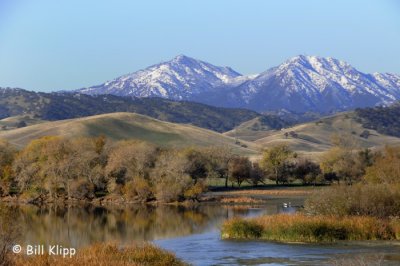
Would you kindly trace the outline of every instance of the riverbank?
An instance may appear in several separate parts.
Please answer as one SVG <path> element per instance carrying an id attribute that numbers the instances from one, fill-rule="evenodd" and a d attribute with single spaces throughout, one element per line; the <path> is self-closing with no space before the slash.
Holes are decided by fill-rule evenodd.
<path id="1" fill-rule="evenodd" d="M 348 216 L 344 217 L 316 215 L 318 216 L 307 216 L 303 214 L 295 214 L 293 215 L 281 214 L 275 215 L 265 215 L 260 217 L 248 219 L 242 218 L 234 218 L 226 221 L 222 226 L 221 235 L 223 239 L 259 239 L 271 241 L 290 242 L 305 242 L 309 243 L 332 242 L 343 240 L 361 241 L 368 240 L 400 240 L 400 219 L 383 220 L 374 217 L 358 216 Z"/>
<path id="2" fill-rule="evenodd" d="M 268 186 L 260 187 L 234 188 L 227 188 L 211 189 L 200 196 L 197 199 L 171 202 L 164 202 L 155 200 L 144 202 L 140 200 L 127 199 L 121 196 L 115 195 L 109 195 L 92 199 L 79 199 L 73 198 L 69 199 L 65 198 L 52 199 L 44 198 L 31 198 L 24 196 L 15 196 L 0 197 L 0 202 L 15 204 L 23 204 L 46 205 L 50 204 L 67 205 L 86 205 L 88 204 L 96 206 L 122 206 L 135 204 L 158 205 L 192 205 L 204 203 L 238 204 L 265 204 L 268 200 L 276 198 L 304 198 L 308 196 L 312 193 L 317 190 L 323 189 L 323 187 L 303 186 Z"/>
<path id="3" fill-rule="evenodd" d="M 10 254 L 7 255 L 8 265 L 15 266 L 34 266 L 47 265 L 70 266 L 102 266 L 106 265 L 125 266 L 146 266 L 150 265 L 167 266 L 183 266 L 188 265 L 177 258 L 173 253 L 166 251 L 151 244 L 138 245 L 121 248 L 114 244 L 103 244 L 95 244 L 77 251 L 76 255 L 72 257 L 54 256 L 47 255 L 29 256 Z"/>
<path id="4" fill-rule="evenodd" d="M 258 204 L 262 205 L 272 200 L 281 199 L 288 199 L 288 201 L 302 201 L 314 192 L 326 188 L 323 186 L 303 186 L 299 185 L 289 186 L 283 186 L 269 185 L 267 186 L 263 186 L 239 188 L 227 188 L 221 187 L 215 188 L 211 188 L 209 192 L 204 193 L 202 197 L 199 198 L 201 202 L 214 202 L 222 204 Z M 303 204 L 295 206 L 298 207 Z"/>

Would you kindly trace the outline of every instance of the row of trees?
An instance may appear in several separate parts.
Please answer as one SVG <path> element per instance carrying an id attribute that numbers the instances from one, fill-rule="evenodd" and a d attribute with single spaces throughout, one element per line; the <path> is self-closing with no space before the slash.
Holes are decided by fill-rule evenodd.
<path id="1" fill-rule="evenodd" d="M 17 195 L 30 201 L 45 201 L 81 199 L 90 200 L 100 197 L 106 196 L 110 198 L 123 198 L 128 201 L 140 201 L 144 202 L 155 200 L 168 202 L 188 199 L 195 200 L 206 188 L 206 178 L 223 179 L 226 186 L 236 183 L 239 187 L 244 182 L 254 185 L 263 184 L 268 177 L 279 183 L 287 183 L 283 178 L 288 172 L 282 168 L 284 161 L 292 154 L 285 145 L 274 148 L 265 153 L 263 160 L 259 162 L 252 162 L 246 157 L 235 155 L 228 149 L 220 147 L 208 148 L 186 148 L 182 149 L 162 148 L 145 142 L 131 141 L 110 142 L 103 137 L 91 138 L 77 138 L 69 139 L 52 136 L 35 140 L 19 152 L 7 142 L 0 142 L 0 196 Z M 302 173 L 306 170 L 306 164 L 300 164 Z"/>
<path id="2" fill-rule="evenodd" d="M 400 147 L 394 147 L 386 146 L 385 149 L 373 151 L 367 148 L 361 149 L 354 143 L 352 138 L 348 137 L 344 137 L 334 136 L 332 139 L 333 147 L 324 153 L 317 161 L 313 161 L 303 158 L 299 158 L 296 153 L 289 150 L 287 146 L 282 145 L 271 148 L 264 151 L 260 164 L 265 173 L 270 179 L 275 180 L 277 184 L 282 183 L 289 183 L 295 180 L 301 180 L 303 184 L 309 184 L 343 182 L 349 185 L 359 182 L 378 183 L 391 183 L 400 182 Z"/>
<path id="3" fill-rule="evenodd" d="M 372 152 L 369 150 L 351 152 L 351 149 L 336 147 L 326 153 L 325 158 L 322 162 L 322 169 L 339 177 L 352 186 L 331 186 L 330 188 L 317 191 L 309 198 L 305 202 L 305 211 L 311 214 L 345 216 L 351 215 L 370 216 L 374 216 L 383 219 L 398 218 L 391 220 L 398 223 L 400 215 L 400 147 L 393 147 L 387 146 L 379 151 Z"/>
<path id="4" fill-rule="evenodd" d="M 0 142 L 0 195 L 5 196 L 15 194 L 30 200 L 46 201 L 51 200 L 92 199 L 106 195 L 113 196 L 123 196 L 124 200 L 141 201 L 158 200 L 167 202 L 179 200 L 196 198 L 205 188 L 204 179 L 212 169 L 201 160 L 201 156 L 206 156 L 206 152 L 201 152 L 194 149 L 187 149 L 181 150 L 161 148 L 148 143 L 134 141 L 108 142 L 104 137 L 67 139 L 51 136 L 32 141 L 26 148 L 18 152 L 9 144 L 5 142 Z"/>
<path id="5" fill-rule="evenodd" d="M 259 168 L 251 163 L 248 158 L 235 155 L 225 148 L 189 148 L 179 149 L 159 147 L 149 143 L 137 141 L 129 141 L 111 142 L 103 137 L 91 138 L 75 138 L 69 139 L 52 136 L 48 136 L 33 141 L 22 150 L 18 151 L 7 142 L 0 142 L 0 196 L 17 195 L 30 201 L 47 201 L 80 199 L 89 200 L 105 196 L 109 198 L 120 199 L 145 202 L 155 200 L 167 202 L 186 200 L 196 200 L 201 193 L 206 189 L 206 178 L 223 178 L 227 186 L 229 180 L 234 180 L 239 184 L 260 172 Z"/>
<path id="6" fill-rule="evenodd" d="M 124 199 L 128 201 L 150 201 L 155 200 L 168 202 L 188 199 L 196 200 L 200 194 L 206 190 L 207 178 L 218 178 L 224 180 L 225 186 L 236 184 L 240 187 L 244 182 L 251 185 L 265 184 L 269 179 L 279 184 L 287 184 L 299 179 L 304 184 L 328 183 L 344 181 L 349 184 L 366 178 L 375 182 L 389 182 L 395 176 L 400 176 L 400 149 L 387 147 L 384 152 L 372 152 L 367 149 L 361 151 L 349 148 L 351 145 L 340 139 L 336 141 L 335 147 L 325 153 L 318 163 L 298 156 L 285 145 L 279 145 L 265 150 L 260 160 L 255 162 L 246 157 L 235 155 L 225 148 L 218 147 L 210 148 L 186 148 L 182 149 L 162 148 L 145 142 L 133 141 L 110 142 L 103 137 L 69 139 L 51 136 L 35 140 L 19 152 L 7 142 L 0 141 L 0 196 L 17 195 L 32 200 L 43 201 L 80 199 L 91 200 L 104 196 Z"/>

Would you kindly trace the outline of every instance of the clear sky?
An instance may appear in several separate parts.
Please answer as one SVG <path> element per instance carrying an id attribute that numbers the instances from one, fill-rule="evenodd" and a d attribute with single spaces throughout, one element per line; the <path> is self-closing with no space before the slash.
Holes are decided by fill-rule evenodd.
<path id="1" fill-rule="evenodd" d="M 18 87 L 33 90 L 48 91 L 64 89 L 74 89 L 99 84 L 118 76 L 138 70 L 182 54 L 206 61 L 216 65 L 230 66 L 240 73 L 246 74 L 257 73 L 279 64 L 288 58 L 300 54 L 329 56 L 344 60 L 364 72 L 392 72 L 400 74 L 400 1 L 394 0 L 290 0 L 241 0 L 142 0 L 0 0 L 0 87 Z"/>

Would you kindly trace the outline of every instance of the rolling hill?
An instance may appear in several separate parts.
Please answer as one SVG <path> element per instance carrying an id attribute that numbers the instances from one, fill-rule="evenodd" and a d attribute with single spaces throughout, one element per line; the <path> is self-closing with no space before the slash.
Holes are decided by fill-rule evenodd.
<path id="1" fill-rule="evenodd" d="M 6 139 L 11 143 L 20 147 L 24 146 L 32 140 L 45 136 L 54 135 L 67 137 L 92 136 L 104 135 L 113 140 L 137 139 L 146 141 L 160 145 L 179 147 L 192 146 L 222 146 L 230 148 L 235 152 L 239 154 L 256 154 L 258 151 L 257 144 L 243 141 L 239 143 L 235 143 L 235 139 L 212 131 L 189 125 L 176 124 L 162 121 L 138 114 L 128 113 L 111 113 L 81 118 L 48 122 L 16 129 L 4 131 L 0 131 L 0 139 Z"/>
<path id="2" fill-rule="evenodd" d="M 121 97 L 112 95 L 93 95 L 93 96 L 77 93 L 48 93 L 27 91 L 22 89 L 0 88 L 0 119 L 17 116 L 28 116 L 38 120 L 47 120 L 52 121 L 82 117 L 117 112 L 129 112 L 141 114 L 165 121 L 186 124 L 191 124 L 200 127 L 220 132 L 224 132 L 232 129 L 243 122 L 254 118 L 263 116 L 267 120 L 271 120 L 271 126 L 285 124 L 281 119 L 274 115 L 262 115 L 254 111 L 244 109 L 215 107 L 199 103 L 184 101 L 176 101 L 154 97 L 146 98 Z"/>
<path id="3" fill-rule="evenodd" d="M 328 117 L 312 122 L 302 124 L 276 131 L 264 131 L 264 137 L 260 132 L 258 138 L 253 142 L 263 147 L 267 147 L 282 143 L 288 144 L 291 148 L 297 152 L 312 155 L 316 155 L 332 147 L 332 138 L 335 134 L 349 138 L 354 146 L 362 148 L 374 148 L 381 147 L 385 145 L 400 145 L 400 138 L 390 136 L 381 134 L 371 129 L 364 128 L 355 112 L 347 112 Z M 243 129 L 243 124 L 240 129 L 237 132 Z M 227 135 L 233 135 L 231 131 Z"/>
<path id="4" fill-rule="evenodd" d="M 46 122 L 42 120 L 37 118 L 35 118 L 29 115 L 18 115 L 16 116 L 8 117 L 0 120 L 0 131 L 24 127 L 30 125 L 38 124 L 44 122 Z"/>
<path id="5" fill-rule="evenodd" d="M 247 141 L 254 141 L 263 137 L 269 134 L 278 128 L 284 128 L 286 124 L 282 123 L 278 120 L 274 120 L 276 124 L 271 124 L 271 120 L 267 120 L 263 117 L 257 117 L 244 122 L 238 126 L 231 130 L 224 133 L 224 135 L 240 139 Z"/>

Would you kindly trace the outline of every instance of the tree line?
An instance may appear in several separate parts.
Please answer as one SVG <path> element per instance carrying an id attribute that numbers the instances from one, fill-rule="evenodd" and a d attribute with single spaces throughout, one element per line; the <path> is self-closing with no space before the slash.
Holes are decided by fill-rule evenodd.
<path id="1" fill-rule="evenodd" d="M 273 181 L 277 184 L 288 184 L 298 180 L 305 185 L 338 182 L 349 184 L 360 181 L 362 177 L 379 182 L 390 182 L 390 178 L 400 175 L 400 149 L 388 147 L 382 152 L 373 152 L 369 149 L 361 150 L 351 149 L 349 144 L 342 140 L 336 140 L 335 146 L 324 154 L 319 163 L 300 156 L 284 145 L 278 145 L 263 151 L 261 159 L 252 161 L 247 157 L 234 154 L 228 148 L 220 147 L 198 148 L 171 148 L 161 147 L 145 142 L 132 140 L 115 142 L 108 140 L 103 136 L 91 138 L 66 138 L 54 136 L 48 136 L 33 141 L 23 149 L 19 151 L 9 143 L 0 140 L 0 197 L 14 196 L 30 202 L 46 202 L 70 200 L 95 200 L 99 198 L 132 202 L 147 202 L 151 201 L 170 202 L 189 200 L 198 200 L 200 195 L 207 189 L 207 179 L 221 179 L 226 187 L 236 185 L 240 187 L 243 183 L 255 186 Z"/>
<path id="2" fill-rule="evenodd" d="M 356 109 L 357 121 L 361 123 L 364 128 L 376 130 L 378 132 L 382 134 L 400 137 L 400 101 L 388 107 L 379 107 Z"/>

